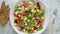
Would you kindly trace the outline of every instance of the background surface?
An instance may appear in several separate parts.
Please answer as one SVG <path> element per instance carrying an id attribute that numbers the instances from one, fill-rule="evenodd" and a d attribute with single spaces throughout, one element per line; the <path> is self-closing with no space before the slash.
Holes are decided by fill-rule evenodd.
<path id="1" fill-rule="evenodd" d="M 50 20 L 49 24 L 47 28 L 42 34 L 49 34 L 50 32 L 52 21 L 53 18 L 52 17 L 54 9 L 56 8 L 58 12 L 57 13 L 57 17 L 55 21 L 53 34 L 59 34 L 60 32 L 60 0 L 40 0 L 42 1 L 46 4 L 48 9 L 49 9 L 50 13 L 51 13 Z M 7 25 L 3 28 L 3 30 L 1 30 L 2 29 L 1 26 L 0 26 L 0 34 L 17 34 L 13 29 L 11 26 L 10 22 L 8 21 Z M 13 6 L 19 1 L 17 0 L 0 0 L 0 7 L 3 1 L 5 1 L 8 5 L 9 3 L 9 6 L 13 8 Z"/>

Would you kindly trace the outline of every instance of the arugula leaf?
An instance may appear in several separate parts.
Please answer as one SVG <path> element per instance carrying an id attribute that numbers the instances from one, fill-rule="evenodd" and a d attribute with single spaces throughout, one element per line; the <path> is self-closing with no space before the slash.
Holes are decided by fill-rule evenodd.
<path id="1" fill-rule="evenodd" d="M 37 29 L 37 30 L 41 30 L 43 27 L 40 25 Z"/>
<path id="2" fill-rule="evenodd" d="M 17 9 L 20 7 L 18 6 L 15 7 L 15 13 L 17 11 L 21 11 L 21 9 Z"/>

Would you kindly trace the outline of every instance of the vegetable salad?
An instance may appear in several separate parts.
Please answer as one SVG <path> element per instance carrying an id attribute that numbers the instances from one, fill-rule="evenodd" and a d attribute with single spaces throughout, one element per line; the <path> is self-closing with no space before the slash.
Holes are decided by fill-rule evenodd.
<path id="1" fill-rule="evenodd" d="M 20 3 L 15 6 L 14 17 L 14 24 L 18 29 L 18 30 L 29 33 L 32 33 L 40 30 L 43 29 L 43 25 L 45 16 L 44 17 L 45 12 L 44 8 L 42 8 L 40 3 L 38 2 L 35 3 L 31 1 L 25 1 L 27 2 L 23 1 L 25 2 Z"/>

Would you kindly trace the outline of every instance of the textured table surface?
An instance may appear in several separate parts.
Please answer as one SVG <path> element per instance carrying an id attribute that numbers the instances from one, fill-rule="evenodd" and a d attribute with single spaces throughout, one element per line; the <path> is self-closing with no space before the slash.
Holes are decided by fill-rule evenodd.
<path id="1" fill-rule="evenodd" d="M 54 24 L 54 31 L 53 31 L 53 34 L 60 34 L 60 0 L 42 0 L 44 3 L 46 3 L 47 6 L 51 14 L 52 15 L 55 8 L 57 8 L 57 10 L 58 12 L 57 12 L 57 17 L 55 21 L 55 24 Z M 11 26 L 10 22 L 8 21 L 7 25 L 4 27 L 3 30 L 1 31 L 2 28 L 0 28 L 0 34 L 18 34 L 13 29 Z M 2 2 L 5 1 L 7 4 L 9 4 L 10 7 L 12 7 L 18 2 L 17 0 L 0 0 L 0 7 Z M 50 16 L 50 21 L 48 26 L 45 31 L 42 34 L 49 34 L 50 32 L 51 25 L 52 23 L 51 22 L 53 18 L 52 18 L 52 16 Z M 0 27 L 1 27 L 1 26 Z"/>

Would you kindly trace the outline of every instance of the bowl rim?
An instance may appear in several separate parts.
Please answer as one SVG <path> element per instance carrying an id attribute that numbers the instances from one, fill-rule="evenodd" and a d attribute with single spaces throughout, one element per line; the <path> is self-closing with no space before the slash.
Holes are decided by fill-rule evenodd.
<path id="1" fill-rule="evenodd" d="M 11 12 L 10 10 L 9 19 L 12 27 L 18 34 L 22 33 L 23 34 L 22 32 L 18 31 L 16 27 L 12 24 L 12 20 L 11 20 L 13 16 L 11 16 Z M 44 25 L 46 25 L 44 29 L 38 33 L 32 33 L 35 34 L 41 34 L 44 30 L 45 32 L 46 27 L 47 28 L 49 21 L 49 19 L 47 24 Z M 41 2 L 45 7 L 47 11 L 49 11 L 47 7 L 47 6 L 43 1 L 39 0 L 39 2 Z M 50 14 L 50 13 L 49 12 L 49 14 Z M 50 18 L 50 17 L 49 16 L 49 18 Z"/>

